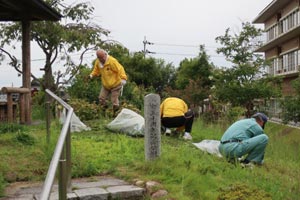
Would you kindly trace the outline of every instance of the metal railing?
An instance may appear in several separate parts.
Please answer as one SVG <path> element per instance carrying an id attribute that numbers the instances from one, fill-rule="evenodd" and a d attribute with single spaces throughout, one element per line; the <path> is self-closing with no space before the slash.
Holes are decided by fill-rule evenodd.
<path id="1" fill-rule="evenodd" d="M 70 130 L 71 120 L 73 113 L 73 108 L 49 90 L 46 88 L 46 92 L 66 109 L 66 117 L 54 152 L 47 174 L 43 187 L 41 194 L 37 199 L 44 200 L 48 200 L 50 196 L 51 191 L 54 181 L 56 172 L 59 163 L 59 180 L 58 184 L 59 188 L 59 200 L 63 200 L 67 199 L 67 190 L 71 189 L 71 141 Z M 48 124 L 50 120 L 47 119 Z M 47 123 L 47 127 L 49 126 Z"/>

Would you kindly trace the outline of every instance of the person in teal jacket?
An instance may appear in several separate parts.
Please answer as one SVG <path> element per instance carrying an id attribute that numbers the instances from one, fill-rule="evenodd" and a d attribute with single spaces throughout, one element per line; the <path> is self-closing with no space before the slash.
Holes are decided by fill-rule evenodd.
<path id="1" fill-rule="evenodd" d="M 268 119 L 266 115 L 262 113 L 258 112 L 248 119 L 244 119 L 237 121 L 230 126 L 225 132 L 222 137 L 220 141 L 219 149 L 220 153 L 230 161 L 235 160 L 235 161 L 245 155 L 247 157 L 241 162 L 244 164 L 252 163 L 260 165 L 263 164 L 265 149 L 267 145 L 268 141 L 268 136 L 264 132 L 264 127 Z"/>

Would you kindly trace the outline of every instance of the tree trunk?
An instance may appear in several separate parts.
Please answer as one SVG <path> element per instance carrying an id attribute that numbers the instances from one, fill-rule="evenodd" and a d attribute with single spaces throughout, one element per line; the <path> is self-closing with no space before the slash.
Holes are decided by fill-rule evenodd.
<path id="1" fill-rule="evenodd" d="M 247 109 L 246 113 L 246 117 L 249 118 L 251 117 L 253 113 L 252 114 L 253 108 L 254 106 L 252 102 L 248 102 L 246 105 L 246 109 Z"/>
<path id="2" fill-rule="evenodd" d="M 55 93 L 56 92 L 55 89 L 54 78 L 52 72 L 52 67 L 50 63 L 50 57 L 52 57 L 47 55 L 46 58 L 45 74 L 44 81 L 45 89 L 48 89 Z"/>

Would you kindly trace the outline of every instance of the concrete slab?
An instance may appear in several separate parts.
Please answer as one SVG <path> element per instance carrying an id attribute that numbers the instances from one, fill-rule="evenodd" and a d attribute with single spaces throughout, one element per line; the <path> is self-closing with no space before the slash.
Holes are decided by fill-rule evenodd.
<path id="1" fill-rule="evenodd" d="M 67 200 L 89 200 L 93 199 L 102 200 L 114 199 L 131 200 L 140 200 L 144 199 L 145 188 L 143 188 L 132 185 L 125 181 L 113 177 L 103 176 L 95 176 L 93 177 L 76 179 L 72 179 L 72 191 L 67 194 Z M 6 188 L 6 197 L 0 198 L 0 200 L 33 200 L 36 198 L 38 198 L 42 190 L 43 182 L 20 182 L 11 184 Z M 55 183 L 52 188 L 49 200 L 59 200 L 58 185 Z"/>
<path id="2" fill-rule="evenodd" d="M 130 199 L 143 199 L 145 190 L 144 189 L 144 188 L 137 187 L 132 185 L 123 185 L 121 186 L 114 186 L 106 188 L 106 189 L 111 195 L 112 199 L 123 199 L 121 200 Z"/>
<path id="3" fill-rule="evenodd" d="M 76 181 L 77 180 L 72 181 L 72 188 L 84 188 L 101 187 L 107 187 L 111 186 L 124 185 L 128 184 L 128 183 L 122 180 L 114 178 L 104 177 L 98 177 L 98 178 L 94 180 L 92 179 L 87 179 L 83 182 L 82 180 Z"/>
<path id="4" fill-rule="evenodd" d="M 70 200 L 79 200 L 79 197 L 73 192 L 67 194 L 67 199 Z"/>
<path id="5" fill-rule="evenodd" d="M 108 200 L 109 192 L 102 188 L 85 188 L 83 189 L 75 190 L 74 193 L 78 196 L 80 200 L 88 200 L 92 199 L 103 200 Z"/>
<path id="6" fill-rule="evenodd" d="M 23 194 L 21 195 L 10 196 L 8 197 L 0 198 L 2 200 L 33 200 L 34 198 L 33 199 L 33 194 Z"/>

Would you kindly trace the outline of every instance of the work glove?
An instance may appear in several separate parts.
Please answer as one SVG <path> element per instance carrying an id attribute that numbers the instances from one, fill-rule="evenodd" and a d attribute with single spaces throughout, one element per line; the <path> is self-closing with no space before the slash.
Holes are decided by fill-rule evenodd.
<path id="1" fill-rule="evenodd" d="M 190 109 L 184 114 L 184 117 L 187 118 L 185 119 L 190 118 L 194 116 L 194 112 Z"/>
<path id="2" fill-rule="evenodd" d="M 123 87 L 126 83 L 126 80 L 122 79 L 121 80 L 121 84 Z"/>

